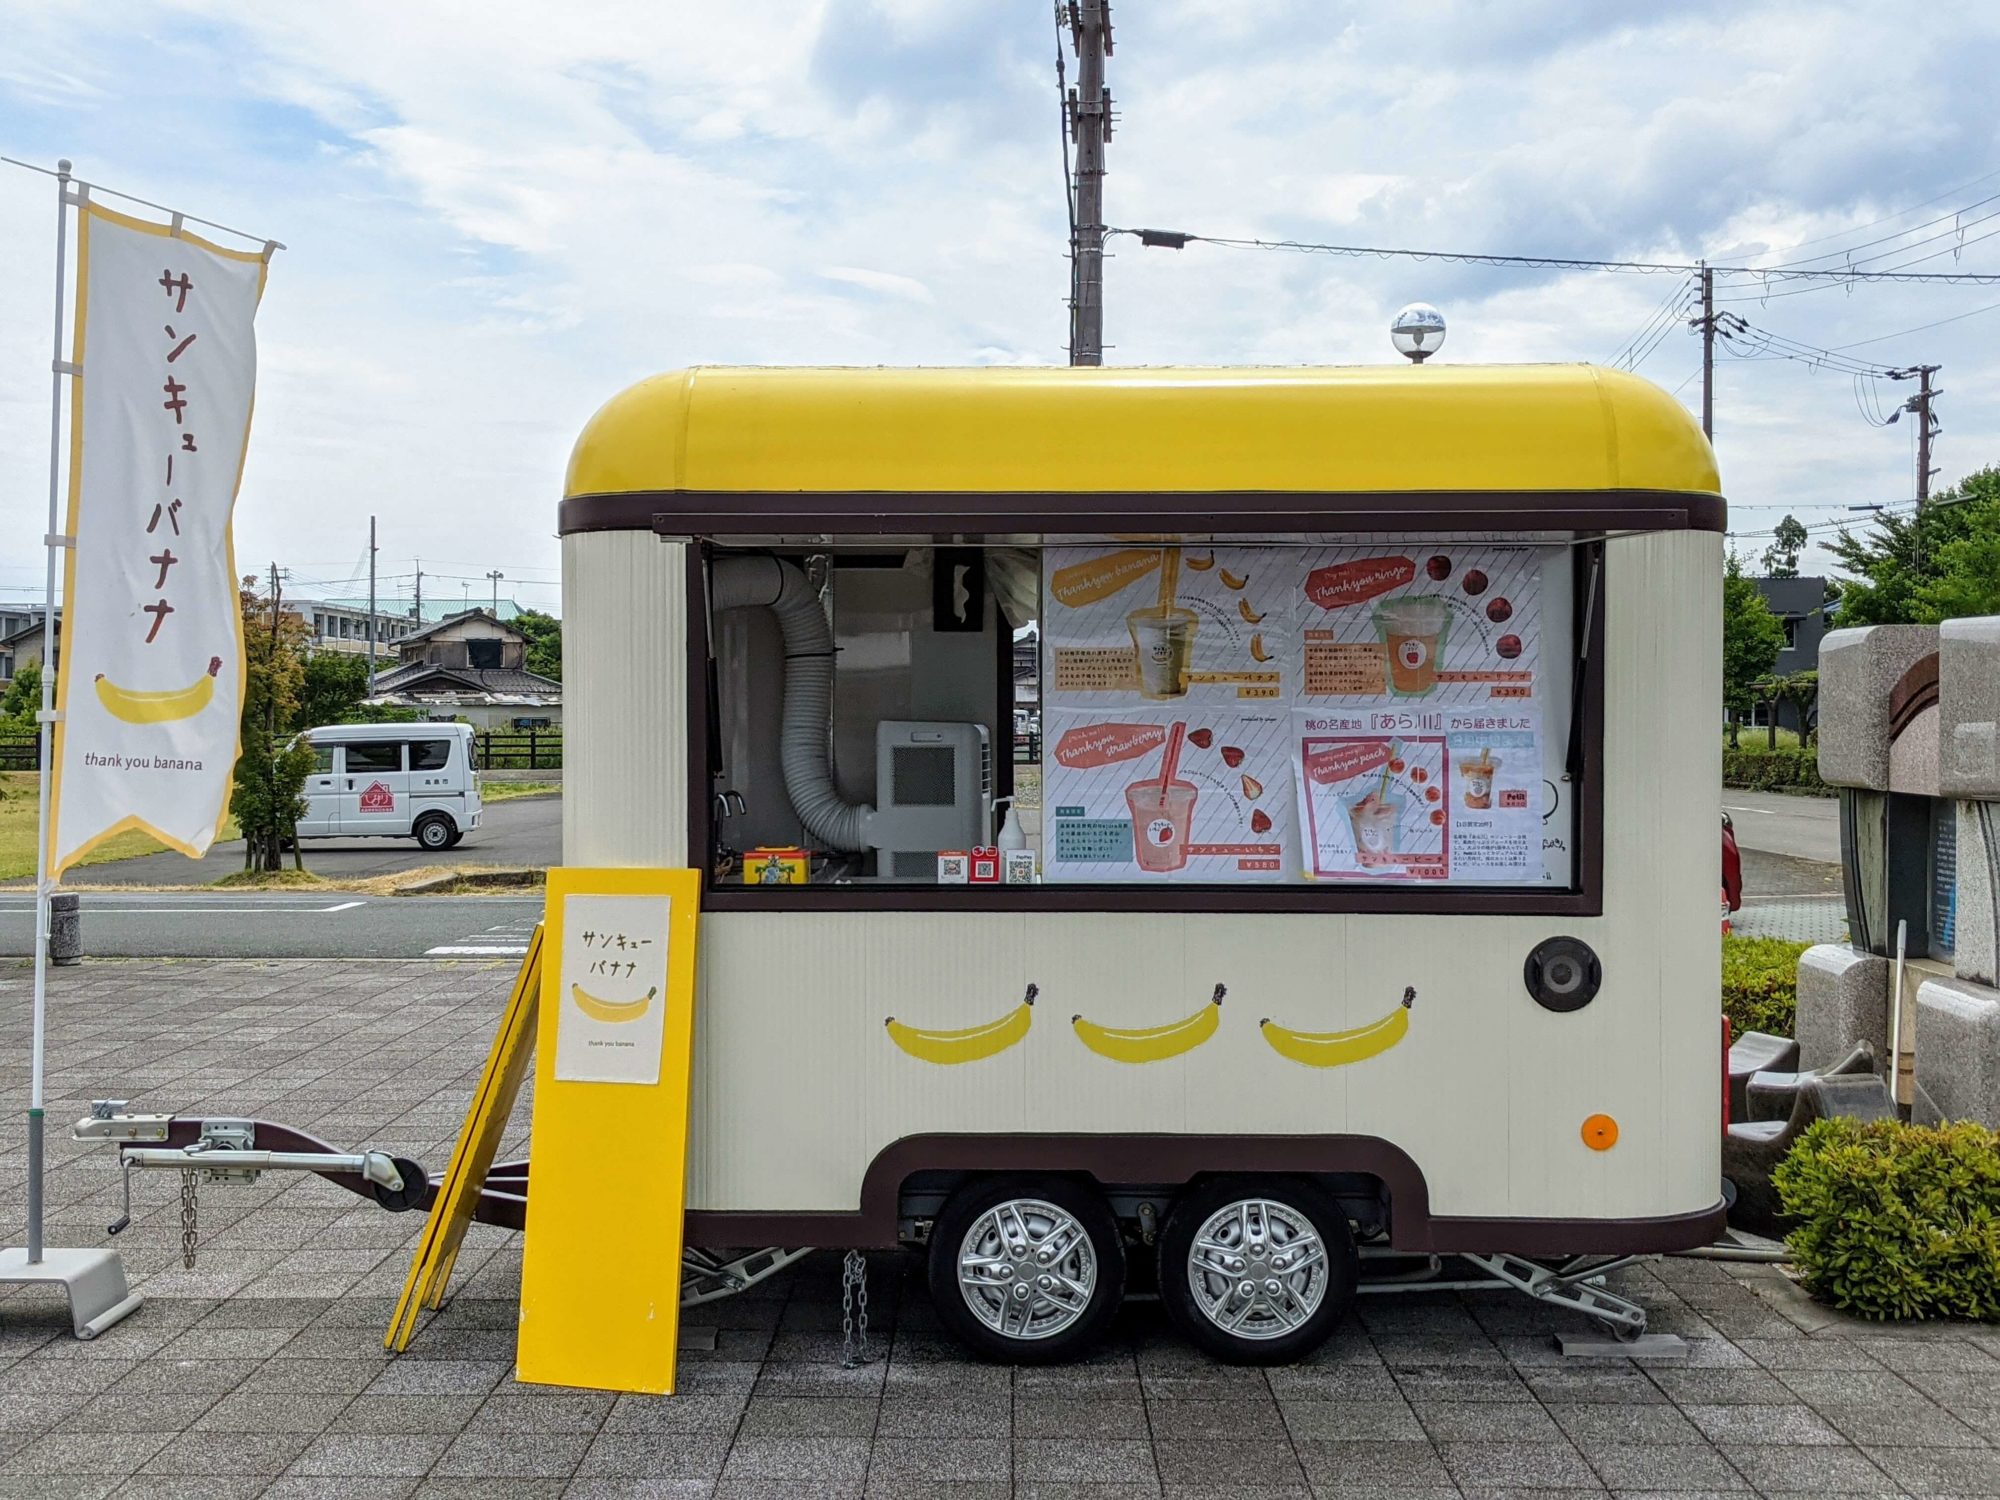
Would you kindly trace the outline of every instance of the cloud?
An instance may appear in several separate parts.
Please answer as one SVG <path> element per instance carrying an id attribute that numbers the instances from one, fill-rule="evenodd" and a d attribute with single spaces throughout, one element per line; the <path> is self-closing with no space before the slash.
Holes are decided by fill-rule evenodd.
<path id="1" fill-rule="evenodd" d="M 265 376 L 240 515 L 245 558 L 280 557 L 311 578 L 350 568 L 371 511 L 383 517 L 385 570 L 405 575 L 417 556 L 504 568 L 553 603 L 553 506 L 572 435 L 600 402 L 634 378 L 690 362 L 1031 363 L 1063 359 L 1067 273 L 1052 18 L 1041 6 L 908 0 L 744 0 L 727 7 L 541 4 L 280 6 L 111 1 L 86 9 L 19 3 L 0 76 L 0 138 L 39 160 L 67 153 L 101 181 L 286 240 L 260 320 Z M 1642 11 L 1608 0 L 1419 0 L 1397 7 L 1305 0 L 1254 7 L 1168 0 L 1117 8 L 1107 215 L 1114 223 L 1375 245 L 1758 264 L 1871 240 L 2000 189 L 2000 179 L 1869 230 L 1857 227 L 1978 178 L 1996 163 L 1988 99 L 2000 13 L 1959 0 L 1906 16 L 1854 1 L 1671 4 Z M 1119 237 L 1106 270 L 1107 338 L 1113 363 L 1387 360 L 1386 319 L 1406 300 L 1437 301 L 1452 321 L 1445 359 L 1605 359 L 1670 306 L 1677 279 L 1218 249 L 1151 250 Z M 1910 493 L 1906 435 L 1863 423 L 1848 380 L 1787 363 L 1727 360 L 1718 371 L 1718 450 L 1745 529 Z M 0 494 L 39 494 L 48 327 L 49 195 L 43 178 L 0 176 L 0 263 L 33 269 L 0 300 Z M 1936 321 L 2000 293 L 1882 286 L 1761 300 L 1757 283 L 1722 279 L 1732 310 L 1785 336 L 1830 346 Z M 1943 481 L 1999 457 L 1993 314 L 1861 350 L 1885 363 L 1945 362 Z M 1694 401 L 1697 340 L 1669 316 L 1642 371 Z M 39 580 L 35 522 L 0 560 L 0 587 Z M 2000 246 L 1970 247 L 1965 263 L 2000 267 Z"/>

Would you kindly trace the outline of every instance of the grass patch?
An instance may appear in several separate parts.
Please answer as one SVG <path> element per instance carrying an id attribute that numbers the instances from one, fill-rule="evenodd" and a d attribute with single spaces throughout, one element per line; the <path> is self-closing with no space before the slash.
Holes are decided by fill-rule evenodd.
<path id="1" fill-rule="evenodd" d="M 1722 1005 L 1736 1035 L 1752 1030 L 1785 1037 L 1793 1036 L 1795 1024 L 1797 962 L 1809 944 L 1774 938 L 1727 935 L 1723 939 L 1722 966 Z"/>
<path id="2" fill-rule="evenodd" d="M 213 881 L 208 888 L 254 888 L 259 889 L 280 888 L 321 887 L 328 885 L 327 881 L 308 870 L 299 870 L 288 867 L 277 871 L 241 870 Z"/>
<path id="3" fill-rule="evenodd" d="M 540 796 L 561 793 L 561 782 L 517 781 L 484 781 L 480 788 L 481 799 L 487 803 L 496 803 L 534 796 Z"/>
<path id="4" fill-rule="evenodd" d="M 0 772 L 0 881 L 32 877 L 35 871 L 39 797 L 39 772 Z M 167 847 L 142 832 L 127 831 L 99 846 L 77 863 L 84 865 L 94 865 L 163 852 Z M 226 821 L 220 839 L 241 837 L 233 816 Z"/>

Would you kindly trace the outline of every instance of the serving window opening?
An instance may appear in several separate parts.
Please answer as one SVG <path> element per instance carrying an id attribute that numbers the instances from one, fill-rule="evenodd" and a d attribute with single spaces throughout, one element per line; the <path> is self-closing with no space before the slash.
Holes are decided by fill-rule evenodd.
<path id="1" fill-rule="evenodd" d="M 841 888 L 905 905 L 960 886 L 1039 889 L 1118 892 L 1117 906 L 1146 905 L 1144 893 L 1226 892 L 1338 909 L 1345 893 L 1457 891 L 1467 912 L 1498 896 L 1579 891 L 1581 811 L 1593 790 L 1580 712 L 1594 682 L 1579 646 L 1600 603 L 1595 549 L 1565 537 L 1353 537 L 1286 540 L 701 547 L 706 734 L 694 746 L 713 891 Z"/>

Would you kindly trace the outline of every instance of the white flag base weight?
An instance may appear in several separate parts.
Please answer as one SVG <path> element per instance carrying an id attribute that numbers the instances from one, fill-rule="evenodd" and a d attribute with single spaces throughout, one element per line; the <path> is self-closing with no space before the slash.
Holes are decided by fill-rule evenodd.
<path id="1" fill-rule="evenodd" d="M 141 1307 L 143 1299 L 130 1292 L 120 1254 L 108 1249 L 47 1249 L 38 1261 L 30 1261 L 28 1251 L 22 1248 L 0 1249 L 0 1284 L 61 1284 L 67 1291 L 74 1336 L 89 1341 Z"/>

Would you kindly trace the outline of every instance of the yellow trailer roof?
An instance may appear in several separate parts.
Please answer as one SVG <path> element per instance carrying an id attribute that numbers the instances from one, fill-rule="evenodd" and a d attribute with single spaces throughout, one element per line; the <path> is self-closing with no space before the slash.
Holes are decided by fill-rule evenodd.
<path id="1" fill-rule="evenodd" d="M 1385 365 L 1331 368 L 694 368 L 650 378 L 617 395 L 593 416 L 571 453 L 566 496 L 763 494 L 1291 493 L 1312 494 L 1644 492 L 1715 496 L 1721 492 L 1713 453 L 1689 411 L 1659 387 L 1629 374 L 1583 365 Z"/>

